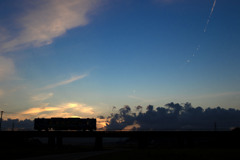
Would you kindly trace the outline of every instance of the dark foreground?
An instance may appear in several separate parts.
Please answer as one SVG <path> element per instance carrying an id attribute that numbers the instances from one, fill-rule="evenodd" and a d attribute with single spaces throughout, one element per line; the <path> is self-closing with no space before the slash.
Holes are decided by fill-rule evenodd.
<path id="1" fill-rule="evenodd" d="M 109 160 L 122 160 L 126 159 L 147 160 L 158 160 L 156 159 L 163 160 L 232 160 L 239 159 L 239 157 L 240 149 L 224 149 L 204 148 L 196 148 L 192 149 L 188 148 L 183 149 L 179 148 L 166 149 L 160 148 L 156 148 L 154 149 L 143 149 L 145 150 L 134 149 L 126 151 L 115 152 L 86 158 L 84 159 L 89 160 L 102 160 L 100 159 Z"/>
<path id="2" fill-rule="evenodd" d="M 106 160 L 109 159 L 113 160 L 124 159 L 149 159 L 147 160 L 165 159 L 170 160 L 175 159 L 180 160 L 182 159 L 187 160 L 214 159 L 218 160 L 225 159 L 239 159 L 240 155 L 240 136 L 239 132 L 234 132 L 228 131 L 230 132 L 0 132 L 0 156 L 0 160 L 11 159 L 25 159 L 27 158 L 41 160 L 53 159 L 56 160 L 87 159 L 91 160 L 98 159 L 98 160 L 102 159 Z M 71 143 L 67 143 L 67 137 L 71 137 L 72 139 Z M 40 139 L 45 138 L 46 142 L 44 144 Z M 76 142 L 78 138 L 82 139 L 77 145 Z M 87 137 L 91 140 L 86 141 Z"/>
<path id="3" fill-rule="evenodd" d="M 100 159 L 109 160 L 116 160 L 133 159 L 142 160 L 140 159 L 147 160 L 154 160 L 158 159 L 165 160 L 227 160 L 239 159 L 240 149 L 236 148 L 147 148 L 143 149 L 123 147 L 117 148 L 107 148 L 101 151 L 98 151 L 87 148 L 81 147 L 71 147 L 70 146 L 60 149 L 53 149 L 55 150 L 45 148 L 45 149 L 39 148 L 41 149 L 21 148 L 19 149 L 13 148 L 13 150 L 1 150 L 1 160 L 17 159 L 30 160 L 46 160 L 50 159 L 61 160 L 69 160 L 73 159 L 76 160 L 80 159 L 91 160 L 102 160 Z"/>

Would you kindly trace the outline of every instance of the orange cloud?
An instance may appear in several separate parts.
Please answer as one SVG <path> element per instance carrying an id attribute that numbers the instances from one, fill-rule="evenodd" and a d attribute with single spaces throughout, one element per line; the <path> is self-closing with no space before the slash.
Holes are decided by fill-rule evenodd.
<path id="1" fill-rule="evenodd" d="M 130 131 L 137 128 L 140 128 L 140 125 L 135 122 L 131 125 L 126 126 L 124 129 L 121 130 L 126 131 Z"/>
<path id="2" fill-rule="evenodd" d="M 54 106 L 49 106 L 49 104 L 43 104 L 43 106 L 42 107 L 38 107 L 30 108 L 24 111 L 14 114 L 9 114 L 8 118 L 28 119 L 41 118 L 60 117 L 79 117 L 92 118 L 94 114 L 94 108 L 85 104 L 77 103 L 65 103 L 60 105 Z"/>
<path id="3" fill-rule="evenodd" d="M 60 109 L 56 107 L 44 107 L 42 108 L 31 108 L 27 110 L 20 113 L 21 114 L 38 114 L 42 112 L 56 111 Z"/>
<path id="4" fill-rule="evenodd" d="M 106 130 L 106 123 L 108 123 L 108 121 L 105 117 L 104 119 L 97 118 L 97 130 L 103 130 L 101 131 Z"/>
<path id="5" fill-rule="evenodd" d="M 72 103 L 65 103 L 60 105 L 54 106 L 49 106 L 49 104 L 48 103 L 42 104 L 42 107 L 38 107 L 30 108 L 24 111 L 17 113 L 13 114 L 9 113 L 8 114 L 7 118 L 23 120 L 25 119 L 29 119 L 33 120 L 35 118 L 42 118 L 61 117 L 66 118 L 70 117 L 89 118 L 93 118 L 97 117 L 93 114 L 95 114 L 93 107 L 86 105 L 87 104 L 76 103 L 70 102 Z M 97 130 L 106 130 L 106 123 L 108 123 L 108 119 L 106 118 L 96 118 L 97 120 Z"/>

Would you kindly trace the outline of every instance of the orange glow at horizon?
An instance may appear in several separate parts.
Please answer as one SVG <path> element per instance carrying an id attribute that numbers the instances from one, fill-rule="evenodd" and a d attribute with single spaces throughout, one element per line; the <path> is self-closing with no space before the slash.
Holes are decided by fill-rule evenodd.
<path id="1" fill-rule="evenodd" d="M 136 129 L 140 128 L 140 125 L 135 122 L 131 125 L 126 126 L 123 130 L 122 128 L 122 131 L 130 131 L 134 129 L 135 127 Z"/>
<path id="2" fill-rule="evenodd" d="M 65 103 L 60 105 L 53 107 L 55 106 L 49 106 L 49 104 L 46 105 L 46 104 L 42 107 L 38 107 L 30 108 L 26 110 L 22 111 L 18 113 L 13 114 L 9 114 L 3 118 L 5 119 L 7 118 L 23 120 L 28 119 L 32 120 L 36 118 L 50 118 L 55 117 L 68 118 L 96 118 L 97 124 L 97 130 L 106 130 L 106 124 L 108 123 L 108 119 L 107 118 L 103 119 L 97 118 L 97 115 L 94 115 L 95 113 L 92 107 L 85 104 L 75 103 Z"/>
<path id="3" fill-rule="evenodd" d="M 95 112 L 93 111 L 93 107 L 89 106 L 85 105 L 87 104 L 73 103 L 66 103 L 56 106 L 48 106 L 48 104 L 43 106 L 44 107 L 38 107 L 30 108 L 24 111 L 19 112 L 14 114 L 9 114 L 8 113 L 7 118 L 12 118 L 22 120 L 27 119 L 42 118 L 61 117 L 65 118 L 70 117 L 81 117 L 92 118 Z"/>
<path id="4" fill-rule="evenodd" d="M 101 130 L 99 131 L 103 130 L 101 131 L 106 130 L 106 124 L 108 123 L 107 120 L 108 119 L 102 119 L 96 118 L 97 122 L 97 130 Z"/>

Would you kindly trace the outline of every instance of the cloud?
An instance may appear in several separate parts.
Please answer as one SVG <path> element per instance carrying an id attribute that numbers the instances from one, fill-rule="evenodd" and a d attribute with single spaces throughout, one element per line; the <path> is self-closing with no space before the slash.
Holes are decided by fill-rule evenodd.
<path id="1" fill-rule="evenodd" d="M 219 107 L 213 108 L 208 108 L 204 109 L 201 107 L 195 107 L 197 108 L 192 107 L 191 103 L 180 104 L 171 102 L 167 104 L 163 107 L 158 107 L 154 110 L 154 106 L 150 105 L 146 106 L 147 110 L 145 113 L 139 112 L 138 114 L 131 112 L 131 108 L 125 106 L 118 111 L 120 112 L 111 115 L 107 124 L 106 125 L 106 130 L 122 130 L 126 129 L 129 130 L 215 130 L 213 129 L 222 130 L 229 130 L 232 128 L 239 126 L 240 116 L 240 110 L 235 109 L 231 108 L 227 109 Z M 214 124 L 216 124 L 216 128 L 214 128 Z"/>
<path id="2" fill-rule="evenodd" d="M 193 96 L 190 98 L 197 99 L 206 99 L 219 98 L 223 99 L 229 97 L 240 96 L 240 92 L 236 92 L 232 91 L 233 92 L 223 92 L 217 93 L 207 94 L 195 96 Z"/>
<path id="3" fill-rule="evenodd" d="M 89 106 L 85 104 L 77 103 L 73 102 L 75 103 L 66 103 L 55 106 L 51 106 L 48 104 L 43 104 L 42 107 L 38 107 L 30 108 L 24 111 L 14 114 L 9 114 L 9 118 L 13 118 L 24 119 L 28 118 L 29 119 L 33 119 L 38 117 L 42 118 L 61 117 L 82 117 L 91 118 L 92 115 L 93 117 L 94 112 L 93 107 Z"/>
<path id="4" fill-rule="evenodd" d="M 11 16 L 8 25 L 1 23 L 0 26 L 0 52 L 7 52 L 25 48 L 28 47 L 37 47 L 50 44 L 52 43 L 54 39 L 64 34 L 68 30 L 76 27 L 83 26 L 89 23 L 88 13 L 95 9 L 100 2 L 99 0 L 43 0 L 39 1 L 22 1 L 23 5 L 19 6 L 19 15 Z"/>
<path id="5" fill-rule="evenodd" d="M 42 101 L 46 100 L 50 98 L 55 94 L 52 93 L 44 93 L 36 95 L 31 98 L 33 102 L 34 101 Z"/>
<path id="6" fill-rule="evenodd" d="M 88 76 L 87 74 L 83 74 L 83 75 L 74 76 L 69 79 L 68 79 L 64 81 L 59 82 L 54 84 L 48 85 L 42 88 L 42 90 L 51 89 L 59 86 L 66 85 L 73 82 L 84 78 Z"/>
<path id="7" fill-rule="evenodd" d="M 122 129 L 122 130 L 127 131 L 136 130 L 140 128 L 140 125 L 135 122 L 131 125 L 129 125 Z"/>
<path id="8" fill-rule="evenodd" d="M 97 130 L 106 130 L 106 128 L 107 118 L 104 118 L 103 117 L 95 119 L 97 120 Z"/>
<path id="9" fill-rule="evenodd" d="M 37 114 L 37 115 L 42 113 L 43 112 L 47 112 L 56 111 L 60 109 L 57 107 L 42 107 L 40 108 L 31 108 L 27 110 L 20 113 L 21 114 Z"/>
<path id="10" fill-rule="evenodd" d="M 55 106 L 51 106 L 47 103 L 41 105 L 43 106 L 41 107 L 30 108 L 24 111 L 15 114 L 6 112 L 3 118 L 2 128 L 5 130 L 10 130 L 12 129 L 12 125 L 14 122 L 15 130 L 33 130 L 33 123 L 34 125 L 33 119 L 36 118 L 48 118 L 55 117 L 70 118 L 68 117 L 77 118 L 94 118 L 93 115 L 95 114 L 92 107 L 85 104 L 75 103 L 67 103 Z M 96 118 L 97 122 L 97 130 L 106 130 L 106 128 L 107 118 L 106 118 L 102 116 Z"/>
<path id="11" fill-rule="evenodd" d="M 14 63 L 12 59 L 1 56 L 0 57 L 0 81 L 6 80 L 10 78 L 13 74 L 14 76 L 15 71 L 15 67 Z"/>

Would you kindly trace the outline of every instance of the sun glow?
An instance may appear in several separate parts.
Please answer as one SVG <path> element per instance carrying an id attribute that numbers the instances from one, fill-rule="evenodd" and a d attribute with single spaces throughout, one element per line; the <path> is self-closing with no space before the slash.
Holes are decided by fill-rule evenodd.
<path id="1" fill-rule="evenodd" d="M 70 103 L 65 103 L 60 105 L 54 106 L 50 106 L 49 104 L 45 104 L 41 107 L 42 106 L 38 107 L 30 108 L 26 110 L 13 114 L 8 114 L 8 117 L 6 118 L 11 118 L 26 119 L 42 118 L 59 117 L 65 117 L 63 118 L 72 117 L 77 118 L 81 117 L 88 118 L 93 118 L 93 117 L 95 113 L 93 107 L 86 105 L 87 104 L 77 103 L 72 102 Z"/>
<path id="2" fill-rule="evenodd" d="M 103 119 L 97 118 L 97 130 L 104 131 L 102 130 L 106 130 L 106 124 L 108 123 L 107 120 L 108 119 Z"/>

